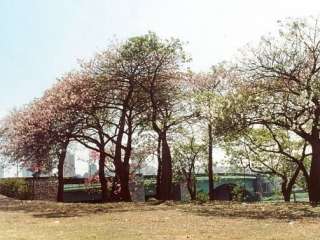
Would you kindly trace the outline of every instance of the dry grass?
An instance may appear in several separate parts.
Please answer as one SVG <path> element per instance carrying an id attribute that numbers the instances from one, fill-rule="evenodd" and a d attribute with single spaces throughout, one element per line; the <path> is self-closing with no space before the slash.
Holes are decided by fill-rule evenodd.
<path id="1" fill-rule="evenodd" d="M 313 208 L 306 204 L 275 204 L 265 203 L 253 204 L 219 203 L 201 204 L 191 203 L 187 204 L 167 202 L 163 203 L 148 203 L 144 204 L 124 203 L 102 204 L 61 204 L 49 202 L 33 201 L 9 201 L 0 201 L 0 239 L 77 239 L 189 239 L 288 239 L 292 240 L 301 239 L 320 239 L 319 221 L 320 217 L 320 208 Z"/>

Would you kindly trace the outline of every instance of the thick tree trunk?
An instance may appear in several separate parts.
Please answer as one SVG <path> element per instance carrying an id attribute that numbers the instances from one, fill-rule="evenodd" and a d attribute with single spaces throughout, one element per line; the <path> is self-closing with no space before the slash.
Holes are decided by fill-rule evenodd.
<path id="1" fill-rule="evenodd" d="M 102 150 L 101 148 L 99 159 L 99 178 L 101 186 L 101 190 L 102 202 L 106 202 L 107 200 L 107 181 L 105 175 L 105 164 L 106 154 L 104 153 L 104 149 Z"/>
<path id="2" fill-rule="evenodd" d="M 121 197 L 122 201 L 130 202 L 131 200 L 131 195 L 129 189 L 129 167 L 124 167 L 126 168 L 122 171 L 122 175 L 120 176 L 121 192 Z"/>
<path id="3" fill-rule="evenodd" d="M 129 168 L 127 163 L 122 162 L 122 138 L 124 130 L 125 129 L 121 127 L 119 130 L 118 136 L 115 148 L 115 155 L 114 162 L 116 174 L 120 182 L 120 196 L 121 200 L 126 201 L 130 201 L 129 182 Z M 124 127 L 124 122 L 120 124 Z"/>
<path id="4" fill-rule="evenodd" d="M 286 177 L 282 177 L 281 190 L 283 197 L 285 202 L 290 202 L 290 200 L 291 190 L 290 192 L 287 188 L 288 179 Z"/>
<path id="5" fill-rule="evenodd" d="M 283 193 L 284 201 L 286 202 L 290 202 L 291 192 L 290 191 L 286 191 L 284 192 Z"/>
<path id="6" fill-rule="evenodd" d="M 320 139 L 319 141 L 318 139 L 311 142 L 312 152 L 312 158 L 310 171 L 309 184 L 309 194 L 310 202 L 314 204 L 316 204 L 320 203 Z"/>
<path id="7" fill-rule="evenodd" d="M 67 147 L 63 147 L 65 148 L 62 148 L 60 153 L 58 155 L 58 185 L 57 198 L 57 202 L 63 202 L 64 188 L 64 177 L 63 168 L 67 151 Z"/>
<path id="8" fill-rule="evenodd" d="M 129 162 L 131 157 L 132 147 L 132 133 L 133 135 L 132 125 L 131 110 L 127 121 L 128 128 L 127 131 L 127 142 L 125 151 L 124 158 L 121 169 L 122 169 L 120 175 L 121 192 L 121 196 L 122 200 L 127 202 L 131 201 L 131 196 L 129 187 L 130 169 L 130 164 Z"/>
<path id="9" fill-rule="evenodd" d="M 209 200 L 214 200 L 214 191 L 213 166 L 213 158 L 212 154 L 213 148 L 213 142 L 212 129 L 212 125 L 210 124 L 208 124 L 208 175 L 209 187 L 208 191 L 209 193 Z"/>
<path id="10" fill-rule="evenodd" d="M 170 148 L 168 144 L 166 136 L 166 132 L 162 132 L 162 151 L 161 164 L 162 162 L 161 169 L 160 185 L 159 192 L 159 199 L 162 200 L 169 200 L 171 199 L 172 179 L 172 160 L 171 155 Z"/>

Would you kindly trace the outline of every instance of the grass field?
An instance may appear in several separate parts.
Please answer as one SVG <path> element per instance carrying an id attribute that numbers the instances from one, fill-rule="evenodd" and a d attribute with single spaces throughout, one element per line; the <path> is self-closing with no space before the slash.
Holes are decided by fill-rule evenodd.
<path id="1" fill-rule="evenodd" d="M 24 201 L 0 200 L 0 239 L 69 239 L 162 239 L 244 239 L 249 240 L 270 239 L 288 239 L 292 240 L 301 239 L 320 239 L 320 207 L 313 208 L 306 204 L 264 203 L 249 204 L 233 203 L 223 203 L 219 202 L 207 204 L 165 202 L 165 203 L 154 202 L 142 204 L 126 203 L 91 204 L 60 204 L 51 202 L 33 201 Z"/>

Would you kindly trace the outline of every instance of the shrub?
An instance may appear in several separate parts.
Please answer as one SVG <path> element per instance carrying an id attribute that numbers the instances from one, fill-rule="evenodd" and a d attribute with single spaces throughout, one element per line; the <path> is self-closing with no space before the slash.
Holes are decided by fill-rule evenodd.
<path id="1" fill-rule="evenodd" d="M 202 203 L 207 202 L 209 199 L 208 193 L 201 191 L 197 192 L 196 198 L 197 200 L 198 201 Z"/>
<path id="2" fill-rule="evenodd" d="M 32 199 L 32 190 L 24 179 L 10 178 L 12 179 L 4 179 L 0 181 L 0 193 L 6 196 L 23 200 L 30 199 Z"/>

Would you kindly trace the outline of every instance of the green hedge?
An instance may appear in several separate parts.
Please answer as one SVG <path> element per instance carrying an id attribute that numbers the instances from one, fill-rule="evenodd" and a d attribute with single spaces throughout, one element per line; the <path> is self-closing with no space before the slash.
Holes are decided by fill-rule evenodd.
<path id="1" fill-rule="evenodd" d="M 30 199 L 32 199 L 33 193 L 32 195 L 32 190 L 31 188 L 24 179 L 19 179 L 13 178 L 11 179 L 4 179 L 0 180 L 0 194 L 2 194 L 6 196 L 23 200 Z"/>

